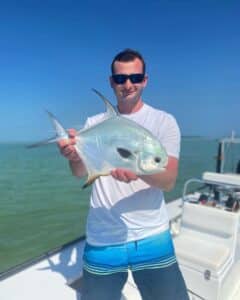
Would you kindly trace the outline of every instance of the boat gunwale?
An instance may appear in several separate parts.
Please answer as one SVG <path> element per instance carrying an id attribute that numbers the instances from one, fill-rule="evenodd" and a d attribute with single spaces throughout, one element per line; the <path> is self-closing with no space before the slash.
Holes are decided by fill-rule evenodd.
<path id="1" fill-rule="evenodd" d="M 0 273 L 0 282 L 10 277 L 10 276 L 15 275 L 20 272 L 42 261 L 47 258 L 56 254 L 64 250 L 69 247 L 73 246 L 75 244 L 85 240 L 86 236 L 85 235 L 81 235 L 81 236 L 61 245 L 47 251 L 40 255 L 33 258 L 27 260 L 14 266 L 7 269 L 1 272 Z"/>

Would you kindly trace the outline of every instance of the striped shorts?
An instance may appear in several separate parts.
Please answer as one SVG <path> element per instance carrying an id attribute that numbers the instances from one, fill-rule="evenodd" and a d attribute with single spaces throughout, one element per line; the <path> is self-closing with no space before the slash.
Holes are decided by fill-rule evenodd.
<path id="1" fill-rule="evenodd" d="M 83 268 L 90 273 L 100 275 L 110 275 L 119 272 L 136 271 L 148 269 L 164 268 L 173 265 L 176 261 L 172 239 L 169 230 L 161 233 L 144 239 L 111 246 L 94 246 L 87 244 L 85 246 L 83 261 Z"/>

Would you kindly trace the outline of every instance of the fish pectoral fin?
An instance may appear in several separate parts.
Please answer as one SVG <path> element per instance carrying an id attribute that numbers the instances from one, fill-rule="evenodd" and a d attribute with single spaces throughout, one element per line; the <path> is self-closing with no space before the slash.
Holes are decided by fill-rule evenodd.
<path id="1" fill-rule="evenodd" d="M 84 189 L 92 184 L 95 180 L 101 176 L 107 176 L 111 173 L 100 173 L 102 174 L 97 174 L 88 176 L 87 180 L 86 181 L 82 187 L 82 189 Z"/>
<path id="2" fill-rule="evenodd" d="M 118 147 L 117 150 L 117 151 L 122 158 L 129 158 L 133 156 L 132 152 L 127 149 Z"/>

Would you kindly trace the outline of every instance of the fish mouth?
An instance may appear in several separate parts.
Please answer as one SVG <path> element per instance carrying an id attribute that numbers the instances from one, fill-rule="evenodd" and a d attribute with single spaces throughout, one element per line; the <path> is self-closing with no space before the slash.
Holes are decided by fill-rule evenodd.
<path id="1" fill-rule="evenodd" d="M 162 172 L 166 170 L 167 161 L 164 157 L 158 156 L 154 157 L 150 157 L 145 159 L 141 159 L 139 156 L 137 162 L 139 170 L 140 170 L 145 174 L 154 174 Z"/>

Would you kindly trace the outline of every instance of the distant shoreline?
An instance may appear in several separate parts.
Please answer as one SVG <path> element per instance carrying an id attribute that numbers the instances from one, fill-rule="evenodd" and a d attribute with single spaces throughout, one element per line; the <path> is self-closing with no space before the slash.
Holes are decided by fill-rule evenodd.
<path id="1" fill-rule="evenodd" d="M 183 135 L 180 137 L 185 138 L 207 138 L 205 136 L 195 135 Z"/>

